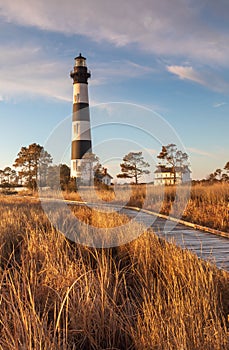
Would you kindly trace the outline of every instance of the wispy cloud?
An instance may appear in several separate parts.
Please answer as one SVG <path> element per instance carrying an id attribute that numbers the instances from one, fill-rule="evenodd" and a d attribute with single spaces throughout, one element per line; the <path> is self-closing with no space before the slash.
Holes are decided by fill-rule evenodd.
<path id="1" fill-rule="evenodd" d="M 178 76 L 180 79 L 184 79 L 191 80 L 200 84 L 205 85 L 205 83 L 201 76 L 193 67 L 187 66 L 180 66 L 175 65 L 171 66 L 167 66 L 167 71 Z"/>
<path id="2" fill-rule="evenodd" d="M 44 96 L 66 101 L 70 101 L 71 91 L 71 86 L 66 78 L 66 67 L 63 63 L 54 61 L 46 57 L 43 57 L 42 50 L 37 47 L 30 46 L 24 47 L 16 47 L 18 46 L 10 47 L 6 46 L 1 48 L 0 67 L 0 95 L 3 100 L 22 98 L 25 94 L 32 97 Z"/>
<path id="3" fill-rule="evenodd" d="M 214 158 L 214 155 L 211 153 L 204 150 L 199 149 L 191 147 L 187 147 L 187 149 L 190 153 L 198 155 L 203 156 Z"/>
<path id="4" fill-rule="evenodd" d="M 213 104 L 214 109 L 215 108 L 218 108 L 227 104 L 227 102 L 219 102 L 221 103 L 217 103 Z"/>
<path id="5" fill-rule="evenodd" d="M 93 71 L 93 80 L 91 81 L 91 85 L 101 85 L 111 81 L 122 81 L 125 79 L 138 78 L 145 77 L 145 75 L 152 74 L 155 72 L 155 69 L 151 67 L 145 65 L 141 65 L 131 61 L 127 60 L 115 60 L 117 61 L 105 62 L 99 62 L 91 66 L 91 68 Z"/>
<path id="6" fill-rule="evenodd" d="M 196 69 L 195 69 L 191 66 L 184 66 L 173 65 L 169 66 L 166 66 L 167 71 L 173 74 L 178 76 L 180 79 L 185 80 L 189 80 L 204 86 L 214 91 L 221 92 L 228 92 L 229 90 L 229 84 L 222 78 L 218 76 L 214 72 L 205 70 L 201 72 L 200 72 Z"/>
<path id="7" fill-rule="evenodd" d="M 72 88 L 65 62 L 47 56 L 42 48 L 29 45 L 23 47 L 11 46 L 1 46 L 0 67 L 0 100 L 14 99 L 25 95 L 33 97 L 41 96 L 66 101 L 71 101 Z M 96 85 L 104 85 L 111 81 L 119 82 L 124 80 L 143 76 L 154 72 L 153 68 L 137 64 L 131 61 L 125 60 L 121 61 L 114 61 L 111 63 L 100 62 L 89 67 L 93 70 L 93 78 L 91 81 L 91 86 Z"/>
<path id="8" fill-rule="evenodd" d="M 109 8 L 106 0 L 95 1 L 91 0 L 84 0 L 80 5 L 74 0 L 69 0 L 65 2 L 58 0 L 47 1 L 43 0 L 26 0 L 8 1 L 0 0 L 0 18 L 3 22 L 12 23 L 23 26 L 34 27 L 44 31 L 84 35 L 97 42 L 101 43 L 108 42 L 118 47 L 123 46 L 135 47 L 154 55 L 167 62 L 167 70 L 180 78 L 192 81 L 219 92 L 229 92 L 229 86 L 221 75 L 220 70 L 215 70 L 218 66 L 229 67 L 229 48 L 227 44 L 229 40 L 229 33 L 223 27 L 216 25 L 216 21 L 206 22 L 203 18 L 206 12 L 202 3 L 178 0 L 160 2 L 156 0 L 128 1 L 123 4 L 122 0 L 109 3 Z M 11 67 L 15 72 L 17 79 L 17 85 L 7 77 L 7 73 L 1 68 L 0 73 L 4 78 L 0 84 L 0 90 L 5 89 L 3 96 L 10 93 L 10 89 L 28 92 L 43 95 L 65 100 L 69 100 L 69 89 L 67 79 L 63 80 L 60 76 L 54 76 L 54 68 L 59 68 L 58 72 L 66 76 L 66 70 L 60 62 L 55 62 L 56 67 L 50 67 L 47 78 L 44 71 L 46 64 L 51 64 L 53 57 L 48 60 L 42 56 L 41 47 L 30 47 L 17 49 L 17 55 L 9 48 L 8 52 L 3 48 L 0 59 L 1 67 Z M 143 75 L 154 73 L 153 67 L 147 67 L 143 64 L 125 60 L 124 62 L 114 61 L 110 64 L 100 63 L 91 67 L 93 74 L 92 85 L 106 84 L 109 79 L 121 80 L 126 77 L 139 78 Z M 24 77 L 15 69 L 19 66 L 15 57 L 19 60 L 23 57 L 32 57 L 34 74 L 33 78 L 28 76 L 28 67 L 20 66 L 21 72 L 25 73 Z M 225 0 L 216 11 L 220 17 L 229 8 Z M 215 7 L 212 2 L 214 0 L 209 0 L 209 11 L 215 12 Z M 38 85 L 34 87 L 34 76 Z M 173 65 L 174 59 L 179 64 Z M 40 63 L 36 58 L 41 57 Z M 179 62 L 190 62 L 185 64 Z"/>
<path id="9" fill-rule="evenodd" d="M 106 0 L 95 1 L 91 0 L 85 0 L 79 4 L 74 0 L 63 1 L 51 0 L 47 1 L 43 0 L 21 0 L 13 1 L 0 0 L 0 14 L 5 21 L 19 24 L 25 26 L 30 26 L 45 30 L 67 33 L 85 35 L 98 42 L 105 40 L 118 46 L 133 44 L 149 52 L 164 56 L 165 55 L 180 56 L 200 62 L 204 62 L 212 64 L 222 64 L 228 66 L 229 48 L 227 44 L 229 40 L 229 33 L 217 25 L 217 21 L 207 21 L 202 19 L 205 15 L 204 3 L 176 0 L 165 0 L 161 3 L 157 0 L 144 0 L 140 2 L 136 0 L 123 2 L 122 0 L 117 0 L 108 4 Z M 220 15 L 228 10 L 228 5 L 225 1 L 216 7 L 220 7 Z M 215 14 L 214 9 L 210 6 L 208 10 Z"/>

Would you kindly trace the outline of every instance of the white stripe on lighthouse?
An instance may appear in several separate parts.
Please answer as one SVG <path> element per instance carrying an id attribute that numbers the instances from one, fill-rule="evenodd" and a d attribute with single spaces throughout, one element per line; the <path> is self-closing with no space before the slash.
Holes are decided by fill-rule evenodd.
<path id="1" fill-rule="evenodd" d="M 91 140 L 90 122 L 88 121 L 77 121 L 72 123 L 72 141 L 77 140 Z"/>
<path id="2" fill-rule="evenodd" d="M 89 99 L 88 96 L 88 85 L 83 83 L 77 83 L 73 85 L 73 103 L 88 103 Z"/>

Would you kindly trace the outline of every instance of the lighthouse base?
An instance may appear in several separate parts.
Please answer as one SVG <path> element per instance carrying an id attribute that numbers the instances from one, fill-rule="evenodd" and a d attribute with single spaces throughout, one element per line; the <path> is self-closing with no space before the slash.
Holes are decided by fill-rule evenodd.
<path id="1" fill-rule="evenodd" d="M 77 183 L 77 184 L 86 185 L 93 185 L 94 183 L 94 179 L 93 164 L 87 160 L 85 159 L 81 159 L 77 160 L 72 160 L 71 163 L 71 177 L 76 179 Z"/>

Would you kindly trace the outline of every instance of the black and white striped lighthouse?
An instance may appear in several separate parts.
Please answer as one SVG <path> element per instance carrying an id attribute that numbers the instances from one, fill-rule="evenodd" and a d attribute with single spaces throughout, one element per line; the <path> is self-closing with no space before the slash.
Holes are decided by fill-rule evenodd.
<path id="1" fill-rule="evenodd" d="M 87 152 L 91 152 L 92 145 L 91 140 L 90 116 L 89 109 L 88 86 L 88 80 L 91 76 L 90 71 L 88 71 L 86 63 L 86 58 L 81 55 L 81 52 L 75 59 L 74 69 L 70 73 L 71 78 L 73 79 L 73 106 L 72 129 L 71 171 L 71 177 L 82 180 L 87 181 L 88 180 L 84 177 L 88 175 L 82 174 L 83 168 L 83 157 Z"/>

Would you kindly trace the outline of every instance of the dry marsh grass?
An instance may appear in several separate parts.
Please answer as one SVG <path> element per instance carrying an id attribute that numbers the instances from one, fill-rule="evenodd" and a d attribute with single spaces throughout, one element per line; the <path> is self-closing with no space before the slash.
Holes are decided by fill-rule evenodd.
<path id="1" fill-rule="evenodd" d="M 191 192 L 191 196 L 186 209 L 184 213 L 184 218 L 190 221 L 211 227 L 217 229 L 224 231 L 229 232 L 229 184 L 215 184 L 211 186 L 204 186 L 198 185 L 193 187 Z"/>
<path id="2" fill-rule="evenodd" d="M 229 184 L 215 184 L 213 185 L 196 185 L 191 187 L 190 189 L 185 186 L 180 186 L 177 189 L 173 186 L 167 186 L 163 188 L 152 186 L 147 187 L 148 194 L 147 195 L 148 200 L 145 201 L 145 190 L 140 188 L 136 190 L 136 194 L 131 198 L 130 202 L 134 205 L 136 197 L 137 199 L 136 203 L 141 203 L 140 206 L 167 215 L 175 216 L 194 223 L 228 232 L 229 232 Z"/>
<path id="3" fill-rule="evenodd" d="M 100 191 L 100 198 L 106 202 L 109 202 L 115 204 L 125 204 L 151 210 L 162 214 L 174 216 L 191 222 L 223 231 L 229 232 L 229 184 L 223 183 L 225 184 L 203 185 L 196 185 L 191 187 L 191 190 L 186 186 L 180 186 L 177 189 L 173 186 L 159 187 L 161 186 L 146 185 L 132 186 L 131 190 L 127 187 L 121 186 L 117 193 L 110 191 Z M 64 196 L 67 199 L 78 200 L 82 197 L 85 197 L 83 191 L 81 196 L 77 193 L 65 193 Z M 87 196 L 88 201 L 96 199 L 90 193 Z"/>
<path id="4" fill-rule="evenodd" d="M 0 348 L 4 350 L 24 349 L 29 350 L 123 349 L 140 350 L 144 349 L 175 350 L 225 350 L 229 348 L 227 316 L 229 312 L 229 281 L 228 274 L 207 263 L 203 262 L 189 252 L 180 249 L 159 239 L 151 232 L 147 232 L 131 243 L 111 249 L 103 249 L 89 248 L 69 242 L 65 237 L 54 229 L 43 212 L 37 200 L 9 198 L 1 197 L 0 208 L 1 213 L 0 232 L 1 263 L 0 276 Z M 74 209 L 82 217 L 94 215 L 83 208 Z M 121 216 L 120 221 L 126 219 Z"/>

